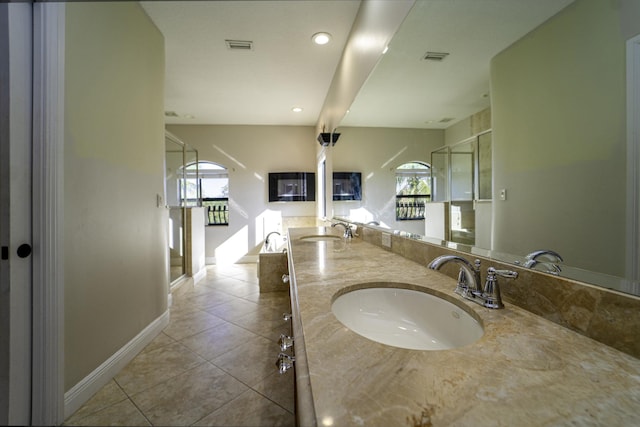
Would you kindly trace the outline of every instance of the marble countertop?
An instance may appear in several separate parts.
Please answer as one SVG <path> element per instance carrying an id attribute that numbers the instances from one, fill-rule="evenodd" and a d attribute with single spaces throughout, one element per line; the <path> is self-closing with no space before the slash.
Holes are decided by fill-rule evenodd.
<path id="1" fill-rule="evenodd" d="M 640 425 L 640 360 L 562 327 L 506 302 L 502 310 L 491 310 L 461 299 L 453 291 L 456 282 L 445 275 L 361 240 L 304 241 L 299 237 L 321 234 L 341 235 L 342 229 L 315 227 L 289 229 L 290 282 L 295 343 L 298 424 L 305 426 L 515 426 L 598 425 L 617 426 Z M 451 350 L 425 351 L 410 350 L 383 345 L 362 337 L 341 324 L 331 311 L 332 298 L 342 289 L 374 282 L 399 282 L 418 290 L 427 288 L 429 292 L 453 302 L 479 319 L 484 329 L 484 336 L 473 344 Z"/>

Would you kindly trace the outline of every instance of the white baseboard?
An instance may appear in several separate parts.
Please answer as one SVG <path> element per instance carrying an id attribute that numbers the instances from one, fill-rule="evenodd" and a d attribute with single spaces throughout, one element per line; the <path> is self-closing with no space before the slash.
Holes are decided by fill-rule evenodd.
<path id="1" fill-rule="evenodd" d="M 169 324 L 169 309 L 150 324 L 135 337 L 121 348 L 102 364 L 67 392 L 64 397 L 64 418 L 66 419 L 76 411 L 99 390 L 104 386 L 122 369 L 149 343 Z"/>
<path id="2" fill-rule="evenodd" d="M 207 274 L 206 268 L 202 268 L 201 270 L 194 275 L 193 274 L 193 279 L 195 285 L 197 283 L 201 280 L 206 278 Z"/>

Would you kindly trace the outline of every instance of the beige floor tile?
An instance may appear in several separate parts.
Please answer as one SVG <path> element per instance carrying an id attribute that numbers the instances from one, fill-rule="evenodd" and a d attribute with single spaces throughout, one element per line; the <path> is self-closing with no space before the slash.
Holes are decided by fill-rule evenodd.
<path id="1" fill-rule="evenodd" d="M 243 297 L 243 298 L 259 304 L 260 306 L 271 307 L 275 308 L 279 310 L 290 307 L 290 300 L 288 291 L 279 291 L 277 292 L 269 292 L 253 294 Z"/>
<path id="2" fill-rule="evenodd" d="M 233 320 L 234 323 L 248 330 L 271 340 L 277 340 L 281 333 L 286 333 L 289 329 L 289 323 L 284 321 L 282 312 L 268 307 L 266 308 L 262 307 L 257 311 L 253 312 L 237 318 Z M 274 336 L 274 329 L 276 333 Z"/>
<path id="3" fill-rule="evenodd" d="M 129 399 L 124 400 L 124 401 L 117 403 L 83 418 L 78 420 L 73 423 L 65 423 L 66 425 L 81 426 L 149 426 L 151 425 L 143 415 Z"/>
<path id="4" fill-rule="evenodd" d="M 146 352 L 155 350 L 161 347 L 163 347 L 176 342 L 175 340 L 162 332 L 156 336 L 156 337 L 142 350 Z"/>
<path id="5" fill-rule="evenodd" d="M 215 291 L 202 295 L 201 295 L 187 299 L 185 303 L 203 310 L 225 304 L 236 299 L 237 297 L 217 290 L 213 290 Z"/>
<path id="6" fill-rule="evenodd" d="M 210 360 L 236 348 L 252 339 L 256 338 L 257 335 L 231 323 L 225 322 L 217 326 L 182 340 L 181 343 L 204 358 Z"/>
<path id="7" fill-rule="evenodd" d="M 194 425 L 201 426 L 223 426 L 227 427 L 236 426 L 248 427 L 295 426 L 295 420 L 293 414 L 287 411 L 281 407 L 252 390 L 248 390 L 236 399 L 199 421 Z"/>
<path id="8" fill-rule="evenodd" d="M 227 293 L 234 296 L 241 297 L 254 294 L 259 293 L 259 285 L 257 284 L 249 283 L 234 279 L 223 279 L 215 285 L 215 290 Z"/>
<path id="9" fill-rule="evenodd" d="M 187 426 L 192 424 L 236 397 L 248 389 L 246 386 L 210 363 L 205 363 L 180 375 L 133 396 L 132 399 L 153 425 L 168 426 Z"/>
<path id="10" fill-rule="evenodd" d="M 172 296 L 174 299 L 187 298 L 194 296 L 205 294 L 212 291 L 212 289 L 203 285 L 199 282 L 198 284 L 188 283 L 181 286 L 174 291 L 172 291 Z"/>
<path id="11" fill-rule="evenodd" d="M 179 312 L 172 315 L 168 326 L 162 331 L 168 336 L 176 340 L 180 340 L 187 337 L 215 326 L 222 324 L 223 320 L 213 315 L 203 311 L 199 310 L 192 312 Z"/>
<path id="12" fill-rule="evenodd" d="M 295 409 L 295 393 L 294 391 L 295 375 L 293 371 L 289 371 L 284 374 L 276 372 L 265 379 L 253 387 L 254 390 L 281 406 L 293 414 Z"/>
<path id="13" fill-rule="evenodd" d="M 128 397 L 118 385 L 112 380 L 103 387 L 69 418 L 67 420 L 65 424 L 70 425 L 74 425 L 81 419 L 115 404 L 128 399 Z"/>
<path id="14" fill-rule="evenodd" d="M 205 310 L 208 313 L 214 315 L 227 321 L 232 321 L 249 313 L 255 312 L 259 310 L 259 306 L 255 303 L 235 296 L 234 299 L 229 301 L 224 304 L 212 307 Z"/>
<path id="15" fill-rule="evenodd" d="M 147 352 L 142 352 L 131 361 L 121 372 L 116 375 L 115 380 L 130 397 L 133 394 L 149 388 L 187 371 L 205 362 L 205 360 L 180 343 L 175 343 Z"/>
<path id="16" fill-rule="evenodd" d="M 255 337 L 246 343 L 210 361 L 224 370 L 251 387 L 257 384 L 277 370 L 275 363 L 279 352 L 277 344 L 263 337 Z"/>

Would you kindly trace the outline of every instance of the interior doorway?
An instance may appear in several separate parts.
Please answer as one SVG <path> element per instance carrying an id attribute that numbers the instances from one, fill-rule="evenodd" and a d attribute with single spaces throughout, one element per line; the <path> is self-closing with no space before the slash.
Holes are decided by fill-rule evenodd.
<path id="1" fill-rule="evenodd" d="M 640 170 L 640 34 L 627 41 L 627 234 L 626 251 L 627 255 L 626 266 L 626 278 L 632 281 L 640 281 Z"/>

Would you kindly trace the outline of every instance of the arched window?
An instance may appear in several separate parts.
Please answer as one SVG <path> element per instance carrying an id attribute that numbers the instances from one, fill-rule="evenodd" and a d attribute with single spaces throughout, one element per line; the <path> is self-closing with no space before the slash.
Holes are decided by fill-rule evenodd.
<path id="1" fill-rule="evenodd" d="M 430 166 L 422 162 L 415 161 L 403 164 L 396 168 L 396 220 L 424 220 L 425 205 L 430 199 L 431 195 L 430 180 Z"/>
<path id="2" fill-rule="evenodd" d="M 228 172 L 226 168 L 216 163 L 205 161 L 201 161 L 187 164 L 184 170 L 184 181 L 180 184 L 185 186 L 184 192 L 188 206 L 202 206 L 206 208 L 206 213 L 207 225 L 228 225 L 229 221 L 229 205 L 228 201 L 229 191 L 229 185 Z"/>

